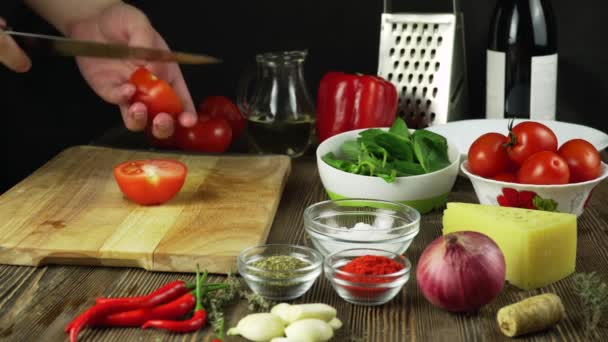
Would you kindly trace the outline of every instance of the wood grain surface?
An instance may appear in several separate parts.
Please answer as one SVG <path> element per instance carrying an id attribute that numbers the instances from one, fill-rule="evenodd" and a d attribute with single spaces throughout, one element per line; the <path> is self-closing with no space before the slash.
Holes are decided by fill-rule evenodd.
<path id="1" fill-rule="evenodd" d="M 0 197 L 0 263 L 21 265 L 68 264 L 137 267 L 158 271 L 192 271 L 197 263 L 206 265 L 210 272 L 229 273 L 241 249 L 260 244 L 266 240 L 290 169 L 291 161 L 287 156 L 209 156 L 159 153 L 85 146 L 77 146 L 66 150 Z M 140 206 L 126 199 L 121 193 L 112 174 L 113 167 L 123 161 L 149 158 L 175 158 L 188 166 L 188 174 L 184 185 L 176 197 L 160 206 Z"/>
<path id="2" fill-rule="evenodd" d="M 496 300 L 476 313 L 466 314 L 451 314 L 432 306 L 422 296 L 413 276 L 402 291 L 393 301 L 382 306 L 368 307 L 351 305 L 340 299 L 322 275 L 308 293 L 295 302 L 324 302 L 337 307 L 339 316 L 346 325 L 337 333 L 335 341 L 537 341 L 583 341 L 582 308 L 578 298 L 573 294 L 571 277 L 539 290 L 523 291 L 508 285 Z M 190 274 L 147 272 L 142 269 L 75 266 L 46 266 L 38 268 L 0 265 L 0 341 L 63 341 L 68 340 L 62 329 L 66 323 L 94 302 L 94 298 L 98 296 L 143 294 L 164 283 L 178 277 L 193 280 Z M 295 162 L 269 236 L 269 242 L 306 244 L 301 212 L 309 205 L 326 198 L 317 173 L 314 159 L 300 159 Z M 502 336 L 495 321 L 496 312 L 500 307 L 536 294 L 549 291 L 557 293 L 563 300 L 567 313 L 567 319 L 548 331 L 514 339 Z M 608 197 L 608 185 L 605 181 L 596 189 L 587 209 L 578 222 L 579 235 L 577 271 L 598 271 L 608 282 L 608 208 L 606 204 Z M 193 334 L 181 335 L 149 330 L 115 328 L 111 329 L 86 329 L 81 336 L 81 341 L 210 341 L 214 337 L 208 328 Z M 406 254 L 415 266 L 424 247 L 440 235 L 441 210 L 423 216 L 420 233 Z M 449 200 L 475 203 L 476 199 L 469 181 L 459 177 Z M 232 326 L 248 311 L 243 301 L 227 309 L 228 325 Z M 608 341 L 608 326 L 602 323 L 595 334 L 587 339 L 594 341 Z M 228 341 L 245 341 L 239 338 L 232 338 Z"/>

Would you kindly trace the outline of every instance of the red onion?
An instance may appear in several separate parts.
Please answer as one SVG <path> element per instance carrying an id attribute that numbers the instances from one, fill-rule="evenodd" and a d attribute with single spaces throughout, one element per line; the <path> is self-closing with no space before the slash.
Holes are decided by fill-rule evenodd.
<path id="1" fill-rule="evenodd" d="M 449 311 L 458 312 L 464 312 L 475 311 L 495 299 L 502 290 L 505 280 L 506 269 L 504 256 L 495 242 L 484 234 L 470 231 L 452 233 L 439 237 L 426 247 L 419 260 L 416 274 L 418 284 L 425 298 L 433 304 Z"/>

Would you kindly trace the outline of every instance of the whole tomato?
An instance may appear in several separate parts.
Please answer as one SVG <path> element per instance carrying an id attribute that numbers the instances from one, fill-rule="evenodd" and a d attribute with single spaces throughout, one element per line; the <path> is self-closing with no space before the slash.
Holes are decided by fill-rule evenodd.
<path id="1" fill-rule="evenodd" d="M 515 174 L 516 173 L 508 172 L 503 172 L 498 174 L 492 178 L 493 180 L 506 182 L 515 183 L 517 182 L 517 178 Z"/>
<path id="2" fill-rule="evenodd" d="M 199 106 L 198 111 L 199 115 L 206 115 L 212 117 L 223 117 L 227 119 L 231 125 L 233 137 L 237 139 L 246 127 L 246 121 L 237 106 L 229 99 L 223 96 L 207 96 Z"/>
<path id="3" fill-rule="evenodd" d="M 557 138 L 553 131 L 548 127 L 540 123 L 531 121 L 526 121 L 520 123 L 509 129 L 507 152 L 511 160 L 519 167 L 527 158 L 536 153 L 542 151 L 547 151 L 556 152 L 558 145 Z"/>
<path id="4" fill-rule="evenodd" d="M 136 91 L 130 102 L 141 102 L 145 104 L 150 115 L 148 123 L 159 113 L 166 113 L 175 117 L 184 111 L 183 105 L 181 100 L 172 87 L 165 81 L 158 78 L 144 67 L 139 67 L 130 77 L 130 82 L 136 87 Z"/>
<path id="5" fill-rule="evenodd" d="M 507 171 L 511 163 L 504 146 L 507 140 L 507 139 L 504 135 L 497 133 L 487 133 L 482 135 L 473 142 L 468 152 L 468 164 L 471 172 L 482 177 L 491 178 L 503 172 Z"/>
<path id="6" fill-rule="evenodd" d="M 517 175 L 517 182 L 524 184 L 542 184 L 546 185 L 567 184 L 570 178 L 570 172 L 567 163 L 561 156 L 554 152 L 548 151 L 541 151 L 532 155 L 525 160 L 519 169 Z"/>
<path id="7" fill-rule="evenodd" d="M 572 139 L 563 144 L 559 149 L 558 153 L 566 162 L 570 171 L 570 181 L 571 183 L 588 181 L 596 178 L 600 175 L 601 167 L 601 158 L 599 153 L 593 145 L 587 141 L 582 139 Z"/>
<path id="8" fill-rule="evenodd" d="M 232 130 L 228 120 L 222 117 L 199 116 L 197 123 L 193 126 L 189 128 L 178 126 L 176 134 L 176 142 L 178 147 L 184 150 L 221 153 L 227 150 L 231 143 L 232 137 Z"/>

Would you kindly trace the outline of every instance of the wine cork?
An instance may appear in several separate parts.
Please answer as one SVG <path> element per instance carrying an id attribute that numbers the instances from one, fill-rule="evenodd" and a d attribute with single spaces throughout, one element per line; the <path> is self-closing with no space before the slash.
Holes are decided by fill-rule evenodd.
<path id="1" fill-rule="evenodd" d="M 547 329 L 554 325 L 561 320 L 565 318 L 565 309 L 561 300 L 558 296 L 552 293 L 547 293 L 525 299 L 519 302 L 504 307 L 499 310 L 497 314 L 497 321 L 500 329 L 503 334 L 510 337 L 518 336 Z"/>

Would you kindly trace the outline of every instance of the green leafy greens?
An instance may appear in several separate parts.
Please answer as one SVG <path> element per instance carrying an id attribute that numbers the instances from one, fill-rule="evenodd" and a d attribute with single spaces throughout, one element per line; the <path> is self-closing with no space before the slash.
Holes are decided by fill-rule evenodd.
<path id="1" fill-rule="evenodd" d="M 389 183 L 394 182 L 397 177 L 425 174 L 445 168 L 450 164 L 447 151 L 447 140 L 442 136 L 427 130 L 416 130 L 411 134 L 406 124 L 401 118 L 397 118 L 388 131 L 374 128 L 360 132 L 357 139 L 344 142 L 340 147 L 340 157 L 330 152 L 323 156 L 322 160 L 331 166 L 346 172 L 363 175 L 380 177 Z"/>

